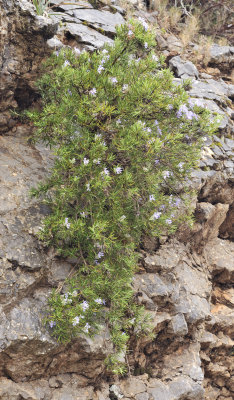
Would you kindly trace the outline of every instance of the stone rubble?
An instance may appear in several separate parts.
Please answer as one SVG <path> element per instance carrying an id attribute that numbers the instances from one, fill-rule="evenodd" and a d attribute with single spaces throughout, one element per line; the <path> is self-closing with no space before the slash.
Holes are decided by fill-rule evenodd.
<path id="1" fill-rule="evenodd" d="M 2 97 L 0 120 L 1 141 L 0 174 L 1 183 L 0 210 L 0 399 L 7 400 L 183 400 L 232 400 L 234 392 L 233 363 L 231 354 L 233 349 L 234 261 L 233 229 L 234 223 L 234 170 L 233 112 L 231 106 L 234 95 L 234 86 L 198 73 L 194 65 L 178 56 L 170 59 L 170 64 L 176 76 L 174 81 L 180 84 L 185 77 L 193 78 L 189 94 L 194 102 L 199 99 L 205 107 L 224 116 L 220 124 L 220 137 L 206 138 L 200 162 L 200 168 L 194 171 L 191 183 L 199 192 L 194 202 L 195 225 L 191 230 L 182 226 L 175 236 L 156 243 L 146 239 L 140 257 L 141 268 L 134 278 L 135 295 L 139 304 L 144 304 L 153 319 L 155 339 L 143 338 L 131 344 L 131 350 L 127 356 L 128 365 L 133 374 L 121 380 L 106 374 L 103 360 L 113 351 L 107 327 L 93 339 L 81 336 L 66 346 L 56 342 L 42 323 L 48 297 L 53 287 L 57 287 L 73 268 L 71 261 L 59 259 L 53 251 L 45 248 L 35 236 L 49 210 L 37 200 L 31 200 L 29 190 L 43 180 L 53 165 L 53 155 L 42 145 L 31 145 L 27 140 L 32 128 L 19 122 L 8 110 L 18 107 L 23 109 L 37 101 L 37 93 L 34 85 L 42 61 L 52 51 L 68 44 L 92 50 L 101 47 L 107 41 L 112 41 L 116 24 L 123 23 L 123 12 L 116 1 L 111 5 L 117 9 L 108 6 L 95 8 L 95 2 L 79 1 L 75 4 L 63 4 L 58 0 L 51 1 L 55 11 L 51 18 L 37 16 L 31 3 L 25 0 L 1 0 L 1 13 L 3 32 L 0 55 L 2 67 L 0 92 Z M 232 47 L 213 45 L 211 61 L 218 65 L 231 65 L 233 52 Z M 171 37 L 168 42 L 170 47 L 176 38 Z"/>

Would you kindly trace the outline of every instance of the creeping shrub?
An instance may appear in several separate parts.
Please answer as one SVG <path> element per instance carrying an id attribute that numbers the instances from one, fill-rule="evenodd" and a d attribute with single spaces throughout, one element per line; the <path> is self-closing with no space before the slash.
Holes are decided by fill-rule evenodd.
<path id="1" fill-rule="evenodd" d="M 53 335 L 60 341 L 67 342 L 81 333 L 92 335 L 107 325 L 109 329 L 115 352 L 108 360 L 108 364 L 116 373 L 125 371 L 119 357 L 126 349 L 130 334 L 140 335 L 149 331 L 148 315 L 134 301 L 132 282 L 134 273 L 137 269 L 137 249 L 144 234 L 159 237 L 163 234 L 172 234 L 182 222 L 190 220 L 187 204 L 191 191 L 188 178 L 192 168 L 196 167 L 204 133 L 209 134 L 215 128 L 210 122 L 210 115 L 197 104 L 193 105 L 182 86 L 174 85 L 172 73 L 164 66 L 163 59 L 154 53 L 154 35 L 143 20 L 131 22 L 117 29 L 117 35 L 113 45 L 106 45 L 102 50 L 90 53 L 76 49 L 65 49 L 52 55 L 47 64 L 47 73 L 38 81 L 44 109 L 28 113 L 37 128 L 36 139 L 42 139 L 52 147 L 56 155 L 54 167 L 47 181 L 35 190 L 35 194 L 42 195 L 50 207 L 51 213 L 44 221 L 41 237 L 48 246 L 54 246 L 60 255 L 75 260 L 76 268 L 62 290 L 54 290 L 50 298 L 48 315 L 46 321 Z"/>

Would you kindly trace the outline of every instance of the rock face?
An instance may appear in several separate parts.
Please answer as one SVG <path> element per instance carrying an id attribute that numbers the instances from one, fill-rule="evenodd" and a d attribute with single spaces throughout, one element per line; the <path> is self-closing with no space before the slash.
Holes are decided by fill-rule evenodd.
<path id="1" fill-rule="evenodd" d="M 113 351 L 106 326 L 94 339 L 81 336 L 68 345 L 58 344 L 43 324 L 47 299 L 53 287 L 57 287 L 72 270 L 73 266 L 68 261 L 57 258 L 51 249 L 45 249 L 35 236 L 49 210 L 39 202 L 30 198 L 30 188 L 35 187 L 48 174 L 53 162 L 53 154 L 41 145 L 33 146 L 27 140 L 32 128 L 11 117 L 10 110 L 18 107 L 22 109 L 32 104 L 38 98 L 34 84 L 41 62 L 51 50 L 68 44 L 77 47 L 94 49 L 112 40 L 116 23 L 122 23 L 121 10 L 95 8 L 96 2 L 78 1 L 74 4 L 60 4 L 58 0 L 51 2 L 55 7 L 55 15 L 51 18 L 37 17 L 31 4 L 24 0 L 7 1 L 1 0 L 1 12 L 3 35 L 1 54 L 2 59 L 1 92 L 2 98 L 0 120 L 0 177 L 1 181 L 0 210 L 0 400 L 114 400 L 118 399 L 155 400 L 229 400 L 233 398 L 234 390 L 232 354 L 234 290 L 232 285 L 234 278 L 234 248 L 233 237 L 234 193 L 233 182 L 234 141 L 226 136 L 233 132 L 230 102 L 233 98 L 233 86 L 209 77 L 193 80 L 190 92 L 191 102 L 199 101 L 208 108 L 225 116 L 220 123 L 220 133 L 222 137 L 205 138 L 199 169 L 194 171 L 191 183 L 199 192 L 194 207 L 195 224 L 192 230 L 182 227 L 174 237 L 165 237 L 158 246 L 146 239 L 141 254 L 141 267 L 133 282 L 137 302 L 144 305 L 152 315 L 155 335 L 155 339 L 142 338 L 131 343 L 131 350 L 126 357 L 132 375 L 123 379 L 117 379 L 106 375 L 104 358 Z M 175 66 L 176 82 L 191 70 L 197 79 L 199 74 L 191 65 L 177 58 Z M 179 61 L 182 65 L 186 72 L 181 73 Z"/>

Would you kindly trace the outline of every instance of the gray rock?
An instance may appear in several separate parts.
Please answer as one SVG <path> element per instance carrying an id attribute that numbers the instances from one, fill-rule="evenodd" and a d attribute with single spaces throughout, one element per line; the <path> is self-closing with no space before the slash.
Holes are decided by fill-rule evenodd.
<path id="1" fill-rule="evenodd" d="M 168 386 L 163 383 L 159 380 L 151 380 L 150 385 L 150 389 L 149 387 L 148 392 L 150 395 L 152 400 L 175 400 L 175 399 L 170 391 Z"/>
<path id="2" fill-rule="evenodd" d="M 188 327 L 185 319 L 183 314 L 178 314 L 174 316 L 173 316 L 171 320 L 171 324 L 172 332 L 176 335 L 182 336 L 187 334 L 188 332 Z"/>
<path id="3" fill-rule="evenodd" d="M 65 32 L 66 31 L 70 32 L 71 35 L 75 37 L 76 40 L 80 43 L 84 44 L 88 44 L 94 47 L 94 48 L 98 48 L 102 47 L 106 43 L 113 43 L 113 41 L 109 38 L 83 24 L 67 23 L 65 28 Z"/>
<path id="4" fill-rule="evenodd" d="M 140 292 L 144 292 L 150 298 L 154 299 L 161 298 L 165 296 L 169 296 L 169 295 L 172 291 L 172 285 L 169 283 L 168 285 L 164 283 L 160 277 L 155 274 L 148 274 L 150 273 L 146 274 L 136 275 L 134 278 L 134 290 Z"/>
<path id="5" fill-rule="evenodd" d="M 192 84 L 192 88 L 189 92 L 189 93 L 191 97 L 195 97 L 218 101 L 221 104 L 226 104 L 229 92 L 228 85 L 222 82 L 219 82 L 212 79 L 211 79 L 207 82 L 197 81 L 193 81 Z"/>
<path id="6" fill-rule="evenodd" d="M 195 65 L 191 62 L 182 60 L 180 56 L 175 56 L 169 61 L 169 65 L 172 70 L 174 71 L 176 76 L 179 77 L 185 78 L 192 77 L 198 78 L 199 74 L 197 69 Z"/>
<path id="7" fill-rule="evenodd" d="M 137 394 L 136 396 L 136 400 L 149 400 L 149 394 L 147 393 L 140 393 L 142 394 Z"/>
<path id="8" fill-rule="evenodd" d="M 91 3 L 87 1 L 83 0 L 79 0 L 78 2 L 74 1 L 70 1 L 56 0 L 51 0 L 50 3 L 53 7 L 51 8 L 54 10 L 56 8 L 66 11 L 68 11 L 76 9 L 93 9 L 93 7 Z M 72 4 L 69 4 L 70 2 Z M 67 2 L 68 4 L 66 4 Z"/>
<path id="9" fill-rule="evenodd" d="M 211 46 L 210 50 L 210 54 L 211 58 L 210 63 L 215 63 L 218 65 L 224 63 L 232 63 L 234 60 L 234 47 L 228 46 L 221 46 L 217 44 L 215 44 Z"/>
<path id="10" fill-rule="evenodd" d="M 62 48 L 64 46 L 62 42 L 55 36 L 54 37 L 48 40 L 47 41 L 48 46 L 52 49 L 58 49 L 58 50 Z"/>
<path id="11" fill-rule="evenodd" d="M 73 12 L 75 17 L 82 21 L 84 21 L 94 28 L 99 29 L 107 34 L 115 34 L 116 32 L 115 27 L 118 25 L 124 24 L 126 22 L 125 21 L 121 14 L 117 13 L 114 14 L 107 11 L 89 10 L 79 9 L 81 10 L 74 10 Z"/>

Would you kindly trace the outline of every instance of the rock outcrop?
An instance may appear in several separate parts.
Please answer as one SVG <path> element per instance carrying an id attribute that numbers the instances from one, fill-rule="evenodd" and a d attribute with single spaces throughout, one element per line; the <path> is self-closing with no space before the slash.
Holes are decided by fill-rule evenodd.
<path id="1" fill-rule="evenodd" d="M 195 223 L 192 230 L 182 227 L 174 237 L 165 237 L 158 245 L 147 239 L 141 252 L 140 269 L 133 282 L 138 303 L 143 304 L 153 317 L 155 339 L 142 338 L 137 341 L 132 340 L 130 351 L 127 355 L 130 375 L 122 380 L 106 374 L 104 358 L 113 351 L 107 328 L 93 339 L 81 336 L 68 345 L 57 344 L 42 322 L 48 297 L 53 287 L 57 287 L 72 270 L 74 266 L 66 260 L 59 259 L 53 252 L 38 241 L 36 234 L 49 210 L 38 201 L 30 199 L 30 188 L 34 187 L 47 176 L 53 163 L 53 154 L 42 145 L 33 146 L 27 140 L 33 128 L 19 121 L 10 110 L 26 108 L 36 102 L 38 94 L 35 88 L 35 80 L 39 73 L 42 60 L 52 51 L 66 45 L 92 50 L 113 39 L 116 25 L 123 22 L 124 11 L 116 3 L 105 7 L 98 2 L 77 1 L 77 4 L 62 4 L 57 0 L 50 2 L 54 6 L 51 18 L 37 16 L 30 2 L 23 0 L 1 1 L 1 14 L 3 33 L 1 44 L 1 79 L 0 150 L 1 154 L 0 169 L 1 188 L 0 205 L 0 399 L 7 400 L 114 400 L 118 399 L 155 400 L 232 400 L 234 392 L 234 384 L 232 354 L 233 345 L 234 267 L 233 219 L 234 211 L 234 142 L 231 138 L 233 131 L 233 112 L 231 106 L 234 94 L 233 85 L 199 74 L 194 65 L 180 58 L 171 58 L 170 64 L 176 74 L 175 83 L 189 76 L 193 78 L 190 90 L 191 101 L 199 101 L 211 110 L 224 116 L 220 123 L 220 137 L 204 138 L 204 146 L 198 170 L 194 171 L 191 183 L 199 192 L 194 202 Z M 216 47 L 213 60 L 218 57 L 217 51 L 230 58 L 231 53 Z"/>

